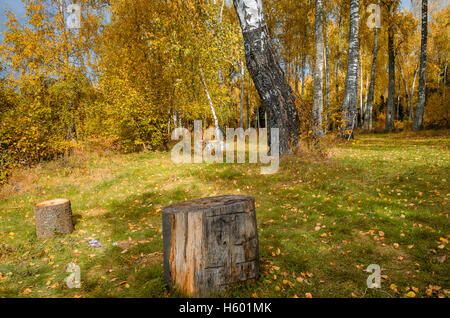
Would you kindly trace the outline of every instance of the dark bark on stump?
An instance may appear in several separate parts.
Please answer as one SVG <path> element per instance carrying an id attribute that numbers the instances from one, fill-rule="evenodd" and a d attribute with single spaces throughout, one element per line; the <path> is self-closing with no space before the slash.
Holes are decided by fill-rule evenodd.
<path id="1" fill-rule="evenodd" d="M 169 286 L 177 286 L 182 293 L 198 297 L 206 297 L 225 292 L 229 285 L 244 281 L 257 279 L 259 275 L 259 264 L 258 241 L 254 200 L 252 197 L 240 196 L 221 196 L 223 197 L 204 198 L 180 203 L 164 208 L 162 213 L 163 223 L 164 265 L 165 279 Z"/>
<path id="2" fill-rule="evenodd" d="M 55 235 L 62 234 L 68 234 L 73 232 L 73 225 L 71 205 L 70 201 L 67 199 L 57 199 L 39 203 L 34 206 L 36 231 L 36 234 L 39 239 L 55 237 Z"/>

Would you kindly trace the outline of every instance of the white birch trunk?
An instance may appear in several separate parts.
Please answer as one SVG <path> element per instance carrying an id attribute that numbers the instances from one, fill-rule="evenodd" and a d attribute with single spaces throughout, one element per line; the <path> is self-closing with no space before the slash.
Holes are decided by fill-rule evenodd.
<path id="1" fill-rule="evenodd" d="M 373 57 L 370 83 L 368 91 L 367 102 L 365 111 L 364 128 L 365 131 L 370 131 L 372 128 L 372 115 L 374 96 L 375 78 L 376 64 L 377 60 L 378 44 L 378 28 L 375 28 L 374 35 L 374 40 Z"/>
<path id="2" fill-rule="evenodd" d="M 244 129 L 244 89 L 245 71 L 243 62 L 241 62 L 241 91 L 240 110 L 240 128 Z"/>
<path id="3" fill-rule="evenodd" d="M 414 74 L 413 82 L 412 84 L 410 96 L 411 96 L 410 100 L 409 109 L 409 120 L 412 121 L 413 117 L 413 101 L 415 86 L 417 75 L 419 70 L 418 66 L 416 66 Z"/>
<path id="4" fill-rule="evenodd" d="M 313 136 L 318 137 L 323 136 L 322 123 L 323 101 L 323 76 L 324 54 L 323 29 L 323 0 L 316 0 L 315 25 L 315 40 L 316 44 L 315 51 L 316 58 L 315 62 L 314 77 L 314 99 L 312 115 L 313 115 Z"/>
<path id="5" fill-rule="evenodd" d="M 325 44 L 325 65 L 326 69 L 325 78 L 325 88 L 326 100 L 325 104 L 327 109 L 327 127 L 329 127 L 330 117 L 330 71 L 329 60 L 330 52 L 328 44 L 328 35 L 327 18 L 325 15 L 324 20 Z"/>
<path id="6" fill-rule="evenodd" d="M 428 0 L 422 0 L 422 30 L 420 62 L 419 85 L 418 99 L 418 103 L 414 120 L 413 126 L 413 130 L 417 131 L 422 128 L 423 120 L 424 110 L 426 103 L 426 71 L 427 51 L 428 29 Z"/>
<path id="7" fill-rule="evenodd" d="M 224 150 L 223 138 L 222 133 L 219 127 L 218 119 L 214 108 L 213 103 L 208 90 L 204 75 L 201 67 L 199 68 L 200 72 L 200 77 L 203 84 L 204 90 L 208 100 L 212 113 L 214 119 L 214 123 L 216 132 L 216 141 L 218 141 L 217 147 L 218 146 L 222 150 Z"/>
<path id="8" fill-rule="evenodd" d="M 350 5 L 350 21 L 349 44 L 349 51 L 347 71 L 345 87 L 345 91 L 342 110 L 342 119 L 341 136 L 348 139 L 353 138 L 353 135 L 357 118 L 358 82 L 359 51 L 359 0 L 351 0 Z"/>

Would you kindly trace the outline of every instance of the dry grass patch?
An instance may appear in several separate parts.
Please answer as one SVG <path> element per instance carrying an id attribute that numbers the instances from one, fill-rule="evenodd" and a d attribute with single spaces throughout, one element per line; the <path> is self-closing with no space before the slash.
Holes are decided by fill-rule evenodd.
<path id="1" fill-rule="evenodd" d="M 106 209 L 99 208 L 95 208 L 86 211 L 81 214 L 84 216 L 100 216 L 105 214 L 109 211 L 104 210 Z"/>

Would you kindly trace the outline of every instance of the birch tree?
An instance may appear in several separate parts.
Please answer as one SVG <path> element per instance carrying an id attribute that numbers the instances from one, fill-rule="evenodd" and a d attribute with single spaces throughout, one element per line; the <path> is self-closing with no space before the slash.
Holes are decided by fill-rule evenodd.
<path id="1" fill-rule="evenodd" d="M 364 121 L 364 130 L 367 131 L 373 130 L 372 129 L 373 103 L 374 99 L 375 76 L 378 48 L 378 29 L 379 28 L 375 27 L 374 32 L 374 44 L 372 56 L 373 56 L 371 72 L 371 77 L 370 82 L 367 99 L 367 103 L 365 108 Z"/>
<path id="2" fill-rule="evenodd" d="M 326 115 L 327 123 L 327 127 L 329 126 L 330 116 L 330 66 L 329 59 L 330 55 L 330 51 L 328 43 L 328 24 L 327 17 L 325 14 L 324 18 L 324 22 L 325 42 L 325 95 L 325 103 L 327 111 L 327 117 Z"/>
<path id="3" fill-rule="evenodd" d="M 350 21 L 349 44 L 349 51 L 347 71 L 345 86 L 345 91 L 342 109 L 342 119 L 341 136 L 344 138 L 352 138 L 357 119 L 358 85 L 359 50 L 359 0 L 351 0 L 350 5 Z"/>
<path id="4" fill-rule="evenodd" d="M 295 101 L 294 92 L 286 80 L 285 75 L 280 66 L 273 47 L 264 15 L 263 5 L 261 0 L 233 0 L 234 6 L 239 20 L 243 35 L 244 41 L 246 64 L 262 102 L 267 111 L 269 128 L 278 128 L 280 139 L 280 154 L 290 153 L 293 148 L 298 144 L 299 136 L 299 120 L 295 105 Z"/>
<path id="5" fill-rule="evenodd" d="M 223 138 L 222 133 L 219 126 L 218 118 L 216 114 L 214 106 L 211 98 L 209 92 L 203 72 L 202 68 L 200 66 L 199 70 L 200 74 L 200 78 L 202 82 L 204 89 L 206 95 L 209 103 L 214 120 L 214 124 L 216 132 L 216 136 L 215 134 L 218 149 L 224 150 Z"/>
<path id="6" fill-rule="evenodd" d="M 421 41 L 420 65 L 419 78 L 418 103 L 414 120 L 413 126 L 413 130 L 417 131 L 421 129 L 423 121 L 424 110 L 426 102 L 426 74 L 427 52 L 428 26 L 428 0 L 422 0 L 422 6 Z"/>
<path id="7" fill-rule="evenodd" d="M 314 79 L 314 99 L 312 117 L 313 115 L 313 135 L 316 137 L 320 137 L 323 135 L 322 124 L 323 100 L 323 77 L 324 55 L 323 25 L 323 0 L 316 0 L 315 25 L 315 39 L 316 45 L 315 52 L 316 60 L 315 58 Z"/>
<path id="8" fill-rule="evenodd" d="M 245 71 L 244 64 L 245 63 L 241 62 L 241 75 L 240 73 L 241 81 L 241 86 L 240 105 L 240 128 L 244 129 L 244 89 Z"/>
<path id="9" fill-rule="evenodd" d="M 336 103 L 338 103 L 339 97 L 339 80 L 340 64 L 341 52 L 340 47 L 340 43 L 341 42 L 337 41 L 336 54 L 336 60 L 335 65 L 336 63 L 335 70 L 335 89 Z M 342 8 L 340 7 L 337 14 L 338 25 L 338 29 L 337 33 L 339 39 L 340 38 L 342 21 Z"/>
<path id="10" fill-rule="evenodd" d="M 415 85 L 419 68 L 416 66 L 415 68 L 413 81 L 412 84 L 410 95 L 410 98 L 409 103 L 410 101 L 409 108 L 409 120 L 412 121 L 413 119 L 413 100 L 415 88 Z"/>
<path id="11" fill-rule="evenodd" d="M 395 19 L 400 0 L 381 0 L 380 2 L 386 10 L 388 15 L 387 22 L 388 26 L 387 30 L 388 36 L 388 70 L 389 74 L 388 95 L 386 112 L 385 121 L 385 130 L 390 131 L 394 130 L 395 108 L 395 54 L 394 39 L 396 26 L 395 23 L 396 23 Z"/>
<path id="12" fill-rule="evenodd" d="M 388 67 L 389 76 L 388 93 L 387 105 L 385 123 L 385 131 L 392 131 L 394 128 L 394 111 L 395 105 L 394 107 L 395 84 L 395 64 L 394 41 L 394 37 L 393 30 L 389 27 L 388 34 L 388 54 L 389 58 Z"/>

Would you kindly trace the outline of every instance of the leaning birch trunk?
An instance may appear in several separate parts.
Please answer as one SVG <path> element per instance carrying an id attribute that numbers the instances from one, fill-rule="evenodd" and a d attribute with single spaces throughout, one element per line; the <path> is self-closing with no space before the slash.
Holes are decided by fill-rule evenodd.
<path id="1" fill-rule="evenodd" d="M 411 96 L 410 100 L 409 109 L 409 120 L 412 121 L 413 117 L 413 101 L 415 86 L 417 76 L 419 68 L 416 66 L 412 85 L 411 90 L 410 96 Z"/>
<path id="2" fill-rule="evenodd" d="M 226 292 L 228 286 L 240 282 L 257 279 L 259 275 L 259 263 L 258 240 L 254 198 L 245 196 L 223 196 L 194 200 L 180 203 L 164 208 L 162 212 L 163 224 L 164 267 L 165 280 L 171 288 L 175 286 L 185 295 L 199 297 L 207 297 L 216 295 Z"/>
<path id="3" fill-rule="evenodd" d="M 209 93 L 204 75 L 201 66 L 199 69 L 200 73 L 200 77 L 204 88 L 205 93 L 207 97 L 211 110 L 214 119 L 214 123 L 216 132 L 216 139 L 217 149 L 224 150 L 223 138 L 222 133 L 219 127 L 218 119 Z"/>
<path id="4" fill-rule="evenodd" d="M 243 34 L 247 67 L 263 104 L 267 111 L 268 115 L 269 133 L 271 128 L 279 128 L 280 154 L 290 153 L 292 149 L 296 147 L 299 141 L 299 130 L 300 125 L 296 107 L 294 93 L 287 81 L 277 59 L 270 37 L 263 10 L 262 0 L 233 0 L 235 9 L 238 16 Z"/>
<path id="5" fill-rule="evenodd" d="M 403 64 L 400 64 L 400 68 L 401 74 L 402 79 L 405 90 L 406 100 L 407 98 L 407 102 L 408 106 L 410 104 L 410 100 L 409 91 L 408 85 L 405 76 L 404 71 L 402 65 Z"/>
<path id="6" fill-rule="evenodd" d="M 353 134 L 355 127 L 358 105 L 357 107 L 358 95 L 358 77 L 359 55 L 359 0 L 351 0 L 350 5 L 350 21 L 349 44 L 349 51 L 347 71 L 345 86 L 345 91 L 342 109 L 342 125 L 340 134 L 344 138 L 353 138 Z"/>
<path id="7" fill-rule="evenodd" d="M 324 53 L 323 30 L 323 0 L 316 0 L 315 21 L 315 40 L 316 44 L 315 51 L 316 60 L 315 58 L 314 79 L 314 98 L 312 114 L 313 120 L 313 136 L 317 138 L 323 136 L 322 124 L 323 100 L 323 73 Z"/>
<path id="8" fill-rule="evenodd" d="M 225 0 L 222 0 L 221 11 L 220 9 L 219 20 L 219 24 L 223 23 L 222 22 L 223 16 L 223 12 L 225 4 Z"/>
<path id="9" fill-rule="evenodd" d="M 422 9 L 421 42 L 420 65 L 419 80 L 418 101 L 414 122 L 412 127 L 414 131 L 418 131 L 422 128 L 424 111 L 425 106 L 426 102 L 426 70 L 427 50 L 428 28 L 428 0 L 422 0 Z"/>
<path id="10" fill-rule="evenodd" d="M 39 239 L 50 238 L 60 234 L 68 234 L 73 232 L 73 225 L 71 205 L 70 201 L 67 199 L 57 199 L 39 203 L 34 206 L 36 234 Z"/>

